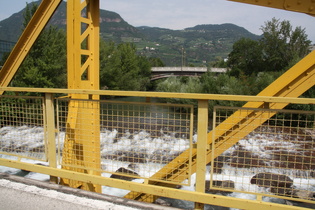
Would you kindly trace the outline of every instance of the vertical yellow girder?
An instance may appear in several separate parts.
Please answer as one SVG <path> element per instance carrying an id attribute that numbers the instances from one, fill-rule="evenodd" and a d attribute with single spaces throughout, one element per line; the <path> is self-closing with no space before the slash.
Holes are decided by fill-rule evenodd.
<path id="1" fill-rule="evenodd" d="M 198 103 L 198 125 L 197 129 L 198 141 L 197 148 L 196 148 L 198 155 L 198 159 L 196 162 L 196 192 L 205 192 L 205 184 L 206 165 L 207 149 L 208 143 L 207 143 L 208 121 L 208 100 L 199 100 Z M 204 204 L 200 203 L 196 203 L 195 205 L 195 209 L 204 209 Z"/>
<path id="2" fill-rule="evenodd" d="M 67 0 L 67 33 L 68 89 L 82 89 L 99 90 L 99 0 Z M 83 105 L 73 101 L 69 105 L 69 113 L 67 125 L 67 132 L 64 151 L 68 154 L 63 155 L 63 160 L 65 164 L 73 165 L 75 167 L 64 167 L 64 168 L 81 172 L 99 175 L 100 163 L 99 114 L 99 103 L 91 101 Z M 29 23 L 0 71 L 0 87 L 7 87 L 25 58 L 41 32 L 45 27 L 62 0 L 43 0 Z M 101 192 L 101 187 L 65 179 L 60 179 L 63 184 L 97 192 Z M 71 98 L 86 99 L 98 99 L 100 96 L 88 95 L 70 95 Z M 76 169 L 79 166 L 84 169 Z M 4 93 L 1 90 L 0 94 Z"/>
<path id="3" fill-rule="evenodd" d="M 63 0 L 56 0 L 52 1 L 50 0 L 43 0 L 36 11 L 32 18 L 23 32 L 17 43 L 11 52 L 8 58 L 2 68 L 0 72 L 0 87 L 7 87 L 10 83 L 17 71 L 23 61 L 41 32 L 44 28 L 55 11 L 61 2 Z M 0 91 L 0 95 L 2 95 L 4 91 Z"/>
<path id="4" fill-rule="evenodd" d="M 78 89 L 99 90 L 99 0 L 67 0 L 67 33 L 68 89 Z M 69 96 L 73 99 L 94 99 L 84 102 L 79 102 L 72 99 L 69 104 L 67 124 L 66 135 L 63 153 L 63 168 L 70 170 L 97 175 L 100 175 L 100 124 L 99 103 L 92 100 L 99 100 L 99 95 L 73 94 Z M 101 192 L 101 186 L 89 184 L 67 179 L 61 179 L 61 183 L 68 186 L 96 192 Z"/>

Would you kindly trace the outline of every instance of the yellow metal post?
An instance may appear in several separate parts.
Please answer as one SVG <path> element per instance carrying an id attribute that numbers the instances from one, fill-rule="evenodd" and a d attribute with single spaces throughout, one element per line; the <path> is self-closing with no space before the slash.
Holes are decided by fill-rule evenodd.
<path id="1" fill-rule="evenodd" d="M 196 175 L 196 192 L 199 192 L 204 193 L 205 191 L 205 187 L 206 163 L 207 148 L 208 144 L 207 143 L 208 113 L 208 100 L 199 100 L 198 103 L 198 123 L 197 132 L 198 136 L 197 145 L 197 161 L 196 166 L 197 164 Z M 204 204 L 200 203 L 196 203 L 195 205 L 195 209 L 204 209 Z"/>
<path id="2" fill-rule="evenodd" d="M 78 0 L 67 0 L 67 40 L 68 72 L 68 89 L 74 89 L 99 90 L 99 0 L 88 0 L 84 1 Z M 98 95 L 76 94 L 68 95 L 73 99 L 93 99 L 85 102 L 70 101 L 69 105 L 67 126 L 63 157 L 63 168 L 89 174 L 100 175 L 100 127 Z M 62 179 L 61 183 L 68 186 L 97 192 L 101 192 L 101 186 L 84 183 L 68 179 Z"/>
<path id="3" fill-rule="evenodd" d="M 53 98 L 53 94 L 49 93 L 45 93 L 45 115 L 46 127 L 45 129 L 47 141 L 48 158 L 49 166 L 55 168 L 57 168 L 56 151 L 55 132 L 55 122 L 54 111 Z M 50 180 L 50 181 L 54 183 L 58 183 L 58 178 L 51 175 Z"/>

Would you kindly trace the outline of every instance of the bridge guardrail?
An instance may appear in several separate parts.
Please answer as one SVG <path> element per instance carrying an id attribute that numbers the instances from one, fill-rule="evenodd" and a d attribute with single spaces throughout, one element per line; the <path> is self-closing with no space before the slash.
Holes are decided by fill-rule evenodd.
<path id="1" fill-rule="evenodd" d="M 314 121 L 315 113 L 295 110 L 270 110 L 267 105 L 263 109 L 228 107 L 216 107 L 213 113 L 213 144 L 207 144 L 208 121 L 207 108 L 208 100 L 238 100 L 271 103 L 315 104 L 315 99 L 214 95 L 115 91 L 97 91 L 46 89 L 2 88 L 7 91 L 44 93 L 42 97 L 30 97 L 6 95 L 1 96 L 1 124 L 0 165 L 51 175 L 53 181 L 59 181 L 54 177 L 59 177 L 106 186 L 196 202 L 238 208 L 256 208 L 293 209 L 297 207 L 268 202 L 274 198 L 314 204 L 315 172 L 315 153 L 314 149 L 315 133 Z M 204 105 L 197 107 L 197 130 L 193 133 L 193 106 L 154 103 L 122 102 L 103 100 L 96 101 L 100 105 L 101 167 L 91 169 L 100 171 L 102 176 L 93 175 L 64 169 L 62 158 L 67 152 L 63 150 L 63 140 L 67 132 L 67 107 L 71 99 L 83 104 L 92 102 L 86 99 L 76 99 L 64 97 L 55 99 L 51 96 L 56 93 L 78 93 L 119 96 L 154 97 L 173 97 L 194 99 Z M 182 170 L 183 178 L 168 174 L 173 168 L 162 168 L 170 163 L 184 162 L 183 157 L 188 159 L 188 166 L 177 170 Z M 77 154 L 89 154 L 90 148 L 80 147 L 80 141 L 73 148 L 80 150 Z M 227 130 L 221 126 L 227 119 L 239 123 Z M 169 184 L 178 186 L 186 185 L 195 191 L 168 188 Z M 64 167 L 87 169 L 84 161 Z M 165 180 L 152 179 L 153 174 L 164 171 L 168 173 L 161 175 Z M 251 115 L 258 118 L 242 124 L 242 117 Z M 228 135 L 236 133 L 222 144 L 220 137 L 224 138 L 221 133 Z M 147 184 L 153 181 L 165 183 L 165 185 L 158 186 Z M 47 166 L 30 163 L 29 159 L 35 159 Z M 257 197 L 253 200 L 243 199 L 243 194 Z M 155 106 L 162 106 L 164 111 L 157 111 Z M 90 140 L 90 135 L 76 138 Z M 254 131 L 244 130 L 238 132 L 241 126 Z M 182 181 L 186 176 L 192 179 Z M 193 152 L 197 153 L 196 159 Z"/>

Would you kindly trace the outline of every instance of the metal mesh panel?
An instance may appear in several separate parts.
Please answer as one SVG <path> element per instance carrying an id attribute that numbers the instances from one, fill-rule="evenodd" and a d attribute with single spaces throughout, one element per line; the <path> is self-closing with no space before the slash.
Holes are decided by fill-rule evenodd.
<path id="1" fill-rule="evenodd" d="M 0 117 L 1 121 L 0 136 L 0 153 L 3 154 L 10 155 L 32 159 L 42 160 L 46 159 L 45 149 L 46 145 L 45 140 L 44 119 L 43 108 L 43 98 L 39 97 L 22 97 L 1 96 L 0 101 Z"/>
<path id="2" fill-rule="evenodd" d="M 100 125 L 99 129 L 100 141 L 99 149 L 101 160 L 101 171 L 104 176 L 129 180 L 138 179 L 147 179 L 160 170 L 165 165 L 191 146 L 193 121 L 192 117 L 193 106 L 153 103 L 129 102 L 106 101 L 100 101 L 96 107 L 99 107 Z M 88 101 L 80 100 L 58 99 L 59 120 L 60 140 L 59 146 L 60 150 L 60 157 L 65 157 L 64 140 L 71 131 L 67 126 L 71 114 L 67 108 L 69 103 L 78 103 L 77 107 L 86 107 Z M 85 154 L 84 146 L 77 146 L 80 144 L 85 145 L 84 141 L 90 141 L 92 136 L 89 134 L 82 134 L 81 136 L 77 136 L 75 142 L 79 139 L 80 143 L 73 147 L 77 154 Z M 59 162 L 65 166 L 86 169 L 86 163 L 82 163 L 74 165 L 65 162 L 60 159 Z M 80 108 L 77 108 L 78 113 L 77 117 L 83 116 L 80 113 Z M 166 171 L 159 172 L 168 175 Z M 182 184 L 189 184 L 188 180 Z M 77 128 L 81 127 L 77 124 Z"/>
<path id="3" fill-rule="evenodd" d="M 250 109 L 240 108 L 231 108 L 217 107 L 214 112 L 215 118 L 215 133 L 216 143 L 213 147 L 213 154 L 220 154 L 219 156 L 213 155 L 211 172 L 212 176 L 209 185 L 210 190 L 236 191 L 240 192 L 259 193 L 263 195 L 273 196 L 283 196 L 287 199 L 297 200 L 302 199 L 314 201 L 315 181 L 315 154 L 314 150 L 315 138 L 315 129 L 314 124 L 315 112 L 307 112 L 283 110 Z M 231 137 L 222 148 L 229 148 L 220 150 L 220 139 L 217 135 L 220 131 L 220 124 L 229 117 L 230 122 L 235 124 L 229 132 L 234 132 L 239 129 L 239 133 Z M 242 138 L 235 144 L 228 144 L 235 138 Z M 256 119 L 253 121 L 247 120 L 254 115 Z"/>

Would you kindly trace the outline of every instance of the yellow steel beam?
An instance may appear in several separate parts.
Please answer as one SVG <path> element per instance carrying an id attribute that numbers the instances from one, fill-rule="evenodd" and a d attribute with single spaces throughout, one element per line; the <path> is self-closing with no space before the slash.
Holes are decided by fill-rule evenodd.
<path id="1" fill-rule="evenodd" d="M 52 1 L 50 0 L 43 0 L 22 34 L 20 38 L 7 59 L 0 72 L 0 87 L 7 87 L 16 73 L 19 67 L 25 58 L 39 35 L 46 25 L 58 6 L 61 2 L 61 0 L 56 0 Z M 4 91 L 0 91 L 0 95 L 2 95 Z"/>
<path id="2" fill-rule="evenodd" d="M 262 119 L 268 120 L 273 115 L 267 115 L 263 112 L 252 111 L 252 112 L 244 114 L 239 112 L 234 113 L 234 114 L 218 126 L 215 130 L 215 139 L 213 140 L 213 134 L 211 131 L 208 135 L 208 144 L 212 144 L 212 142 L 216 142 L 215 147 L 215 154 L 212 154 L 211 150 L 208 151 L 207 156 L 207 163 L 209 163 L 213 157 L 215 158 L 231 146 L 265 122 Z M 315 50 L 294 66 L 261 92 L 257 96 L 297 97 L 298 97 L 310 88 L 314 86 L 315 82 Z M 173 186 L 165 183 L 156 181 L 156 180 L 175 181 L 180 182 L 184 181 L 187 177 L 189 151 L 187 150 L 151 177 L 151 181 L 147 183 L 155 185 L 173 187 Z M 124 197 L 136 200 L 148 202 L 153 202 L 157 197 L 144 193 L 131 192 Z M 193 148 L 192 165 L 192 173 L 196 172 L 197 168 L 197 150 Z M 248 102 L 243 107 L 259 108 L 263 108 L 266 103 L 260 102 Z M 282 109 L 289 103 L 270 103 L 268 108 L 275 109 Z M 169 174 L 165 176 L 162 174 Z"/>
<path id="3" fill-rule="evenodd" d="M 32 88 L 10 87 L 0 87 L 0 90 L 5 91 L 19 92 L 48 93 L 77 94 L 94 95 L 117 96 L 143 97 L 152 98 L 179 98 L 184 99 L 207 100 L 235 101 L 251 101 L 255 102 L 276 103 L 282 103 L 305 104 L 315 104 L 315 99 L 311 98 L 306 98 L 284 97 L 262 96 L 237 95 L 215 94 L 200 94 L 192 93 L 158 92 L 134 91 L 122 91 L 100 90 L 94 90 L 72 89 L 67 89 L 45 88 Z"/>
<path id="4" fill-rule="evenodd" d="M 99 0 L 67 0 L 67 50 L 68 88 L 72 89 L 99 90 Z M 69 94 L 70 97 L 75 99 L 94 99 L 87 102 L 70 101 L 69 105 L 66 134 L 63 156 L 63 168 L 65 169 L 97 175 L 100 175 L 100 127 L 98 95 L 76 94 Z M 92 191 L 101 192 L 101 186 L 92 184 L 79 182 L 75 180 L 65 179 L 61 179 L 62 184 L 72 187 Z"/>
<path id="5" fill-rule="evenodd" d="M 179 98 L 184 99 L 207 100 L 235 101 L 250 101 L 254 102 L 275 103 L 282 103 L 305 104 L 311 104 L 315 105 L 315 98 L 307 98 L 285 97 L 261 96 L 239 95 L 213 94 L 200 94 L 192 93 L 158 92 L 134 91 L 123 91 L 101 90 L 94 90 L 72 89 L 67 89 L 45 88 L 32 88 L 10 87 L 0 87 L 0 90 L 5 91 L 19 92 L 48 93 L 76 94 L 95 95 L 118 96 L 142 97 L 151 98 Z"/>
<path id="6" fill-rule="evenodd" d="M 54 102 L 53 104 L 54 99 L 53 94 L 49 93 L 45 93 L 45 101 L 44 105 L 45 109 L 45 115 L 44 113 L 45 118 L 44 118 L 46 122 L 45 123 L 46 126 L 44 127 L 47 139 L 45 143 L 47 146 L 49 166 L 55 168 L 57 168 L 56 152 L 55 131 L 55 119 L 54 112 L 55 114 L 54 107 Z M 54 183 L 58 183 L 58 178 L 56 177 L 50 177 L 50 181 Z"/>
<path id="7" fill-rule="evenodd" d="M 315 1 L 313 0 L 228 0 L 231 1 L 250 4 L 256 5 L 273 8 L 291 11 L 309 14 L 310 15 L 315 16 Z"/>
<path id="8" fill-rule="evenodd" d="M 205 181 L 206 167 L 207 147 L 207 143 L 208 121 L 208 100 L 199 100 L 198 103 L 198 125 L 197 130 L 198 140 L 197 149 L 196 170 L 196 192 L 200 192 L 205 193 Z M 200 203 L 196 203 L 195 205 L 195 209 L 204 209 L 204 204 Z"/>

